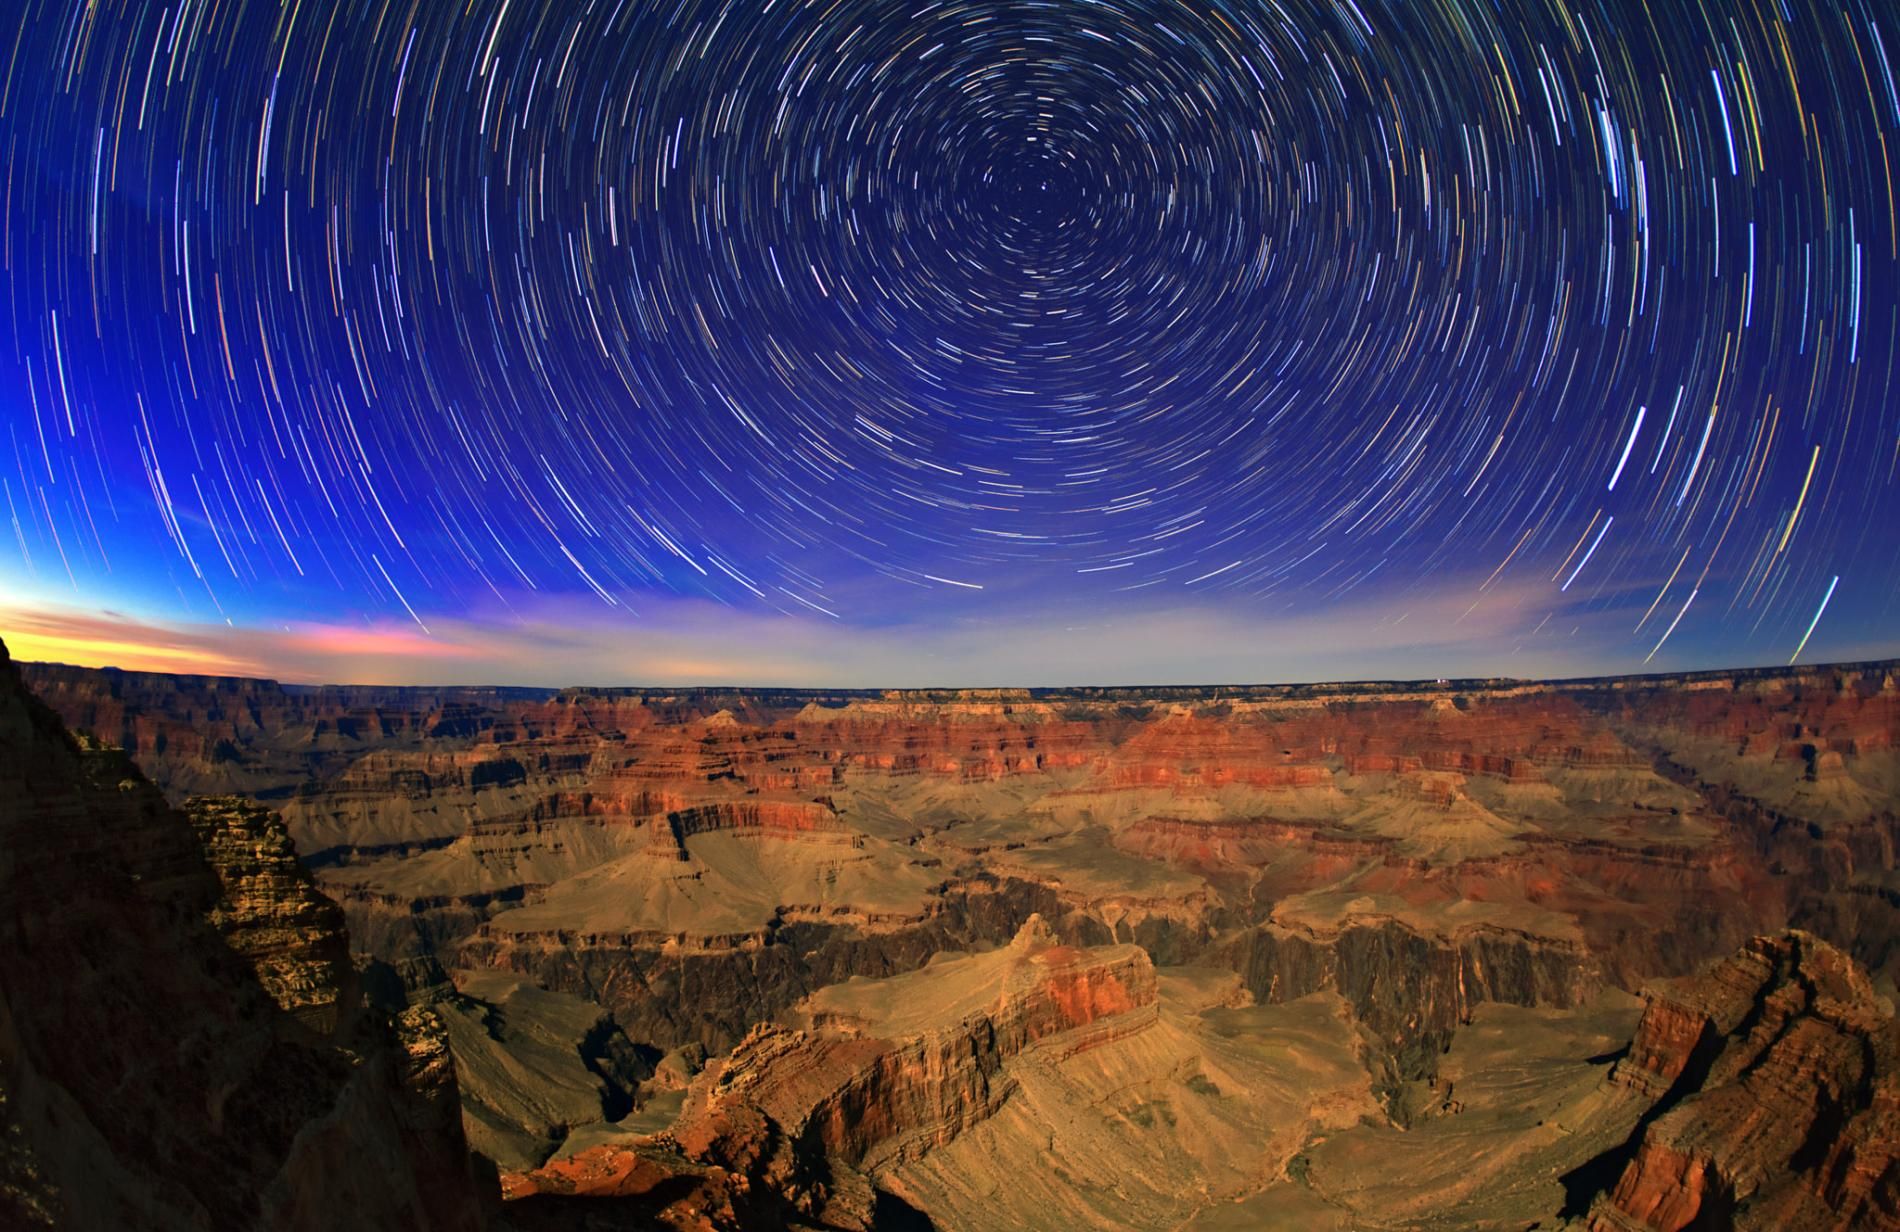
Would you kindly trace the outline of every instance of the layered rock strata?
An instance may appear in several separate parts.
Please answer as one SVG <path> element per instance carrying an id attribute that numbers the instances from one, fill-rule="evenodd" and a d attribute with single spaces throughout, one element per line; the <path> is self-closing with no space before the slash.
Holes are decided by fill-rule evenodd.
<path id="1" fill-rule="evenodd" d="M 1449 1035 L 1481 1003 L 1572 1006 L 1606 984 L 1632 991 L 1730 952 L 1752 936 L 1794 923 L 1831 938 L 1890 978 L 1899 971 L 1900 701 L 1891 664 L 1539 684 L 1510 681 L 1186 689 L 839 692 L 302 688 L 252 681 L 32 667 L 34 679 L 72 723 L 130 748 L 170 792 L 231 791 L 279 809 L 328 893 L 344 905 L 358 950 L 401 971 L 490 968 L 605 1007 L 642 1046 L 732 1048 L 751 1027 L 837 980 L 911 971 L 939 952 L 1004 944 L 1033 912 L 1073 944 L 1136 943 L 1160 963 L 1227 963 L 1263 1002 L 1337 988 L 1361 1022 L 1369 1059 L 1391 1089 L 1429 1074 Z"/>
<path id="2" fill-rule="evenodd" d="M 1639 1130 L 1613 1188 L 1593 1201 L 1588 1221 L 1591 1232 L 1668 1232 L 1707 1227 L 1778 1229 L 1900 1229 L 1900 1026 L 1857 966 L 1840 951 L 1802 932 L 1762 938 L 1700 976 L 1653 991 L 1627 1057 L 1618 1063 L 1611 1080 L 1658 1101 Z"/>

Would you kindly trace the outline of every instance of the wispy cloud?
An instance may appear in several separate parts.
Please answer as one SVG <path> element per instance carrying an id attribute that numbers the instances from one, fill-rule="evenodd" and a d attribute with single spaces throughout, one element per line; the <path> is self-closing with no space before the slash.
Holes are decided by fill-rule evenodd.
<path id="1" fill-rule="evenodd" d="M 145 670 L 269 676 L 295 682 L 643 685 L 736 684 L 795 686 L 1050 685 L 1093 683 L 1205 683 L 1487 675 L 1562 676 L 1601 670 L 1606 648 L 1634 622 L 1627 611 L 1553 610 L 1553 587 L 1493 587 L 1476 603 L 1477 582 L 1459 579 L 1436 592 L 1256 616 L 1209 608 L 1160 608 L 1093 624 L 1025 616 L 868 630 L 833 621 L 744 612 L 691 599 L 645 604 L 639 619 L 603 613 L 579 604 L 518 605 L 507 613 L 426 614 L 429 635 L 410 622 L 310 623 L 274 628 L 163 623 L 121 614 L 44 606 L 0 606 L 0 631 L 15 658 Z M 1629 668 L 1635 670 L 1641 653 L 1631 646 Z"/>

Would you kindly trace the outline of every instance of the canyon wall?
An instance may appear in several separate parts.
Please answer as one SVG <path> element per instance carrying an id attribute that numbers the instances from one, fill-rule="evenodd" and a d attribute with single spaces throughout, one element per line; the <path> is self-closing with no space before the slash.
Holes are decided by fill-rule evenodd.
<path id="1" fill-rule="evenodd" d="M 621 1217 L 676 1226 L 991 1227 L 1173 1225 L 1251 1202 L 1353 1211 L 1369 1227 L 1404 1210 L 1558 1212 L 1605 1232 L 1709 1225 L 1885 1226 L 1896 1206 L 1890 1002 L 1900 961 L 1900 694 L 1891 664 L 1585 682 L 903 693 L 319 688 L 25 665 L 24 676 L 81 735 L 74 741 L 8 677 L 0 895 L 17 936 L 0 970 L 6 1130 L 0 1214 L 57 1226 L 105 1218 L 157 1227 L 320 1226 L 340 1195 L 387 1226 L 478 1227 L 485 1217 L 461 1125 L 506 1166 L 504 1227 L 556 1231 Z M 1505 1014 L 1555 1034 L 1532 1069 L 1474 1081 L 1457 1045 Z M 1405 1193 L 1361 1184 L 1382 1125 L 1442 1173 Z M 1520 1178 L 1476 1190 L 1453 1163 L 1479 1141 Z M 1628 1054 L 1610 1066 L 1605 1039 L 1634 991 L 1649 999 Z M 1047 1151 L 1052 1168 L 1010 1176 L 994 1163 Z M 1544 1105 L 1569 1127 L 1561 1142 L 1524 1117 Z M 24 1011 L 26 991 L 58 978 L 63 995 Z M 205 1074 L 215 1098 L 189 1107 L 182 1085 Z"/>
<path id="2" fill-rule="evenodd" d="M 1895 854 L 1900 699 L 1889 664 L 1543 684 L 1508 682 L 1171 689 L 855 692 L 303 688 L 264 682 L 29 666 L 29 678 L 74 727 L 126 748 L 171 794 L 235 793 L 277 808 L 326 890 L 344 906 L 358 950 L 404 971 L 499 969 L 609 1008 L 632 1038 L 661 1050 L 692 1041 L 723 1052 L 758 1023 L 835 981 L 914 970 L 935 953 L 1003 944 L 1035 912 L 1071 943 L 1136 942 L 1160 962 L 1229 965 L 1261 1001 L 1337 989 L 1352 1007 L 1389 1086 L 1430 1074 L 1431 1059 L 1477 1003 L 1573 1006 L 1605 984 L 1635 990 L 1651 977 L 1684 974 L 1761 933 L 1795 923 L 1833 939 L 1890 980 L 1900 959 Z"/>
<path id="3" fill-rule="evenodd" d="M 1684 1229 L 1727 1226 L 1764 1229 L 1900 1228 L 1900 1025 L 1874 992 L 1866 974 L 1841 952 L 1803 932 L 1761 938 L 1699 976 L 1653 990 L 1629 1052 L 1610 1078 L 1657 1100 L 1628 1145 L 1608 1158 L 1609 1164 L 1627 1159 L 1612 1189 L 1594 1199 L 1587 1224 L 1592 1232 L 1680 1232 Z"/>

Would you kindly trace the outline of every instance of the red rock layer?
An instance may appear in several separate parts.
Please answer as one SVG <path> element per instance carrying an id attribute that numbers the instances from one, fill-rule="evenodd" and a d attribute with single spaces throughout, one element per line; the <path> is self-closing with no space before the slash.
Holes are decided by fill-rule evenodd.
<path id="1" fill-rule="evenodd" d="M 1900 1025 L 1876 998 L 1866 975 L 1838 950 L 1802 932 L 1755 939 L 1739 954 L 1702 975 L 1653 992 L 1628 1056 L 1618 1063 L 1612 1081 L 1660 1098 L 1613 1190 L 1593 1203 L 1588 1221 L 1593 1232 L 1667 1231 L 1728 1226 L 1768 1229 L 1900 1229 Z"/>

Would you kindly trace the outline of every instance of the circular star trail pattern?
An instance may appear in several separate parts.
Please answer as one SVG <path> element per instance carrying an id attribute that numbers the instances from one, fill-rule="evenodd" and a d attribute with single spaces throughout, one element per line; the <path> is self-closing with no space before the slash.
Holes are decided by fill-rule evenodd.
<path id="1" fill-rule="evenodd" d="M 4 69 L 4 269 L 12 342 L 5 500 L 25 565 L 84 591 L 113 569 L 163 568 L 184 604 L 418 615 L 539 591 L 636 611 L 656 591 L 848 621 L 904 621 L 972 602 L 1071 612 L 1206 602 L 1264 614 L 1377 594 L 1392 605 L 1456 577 L 1469 593 L 1535 582 L 1553 610 L 1629 608 L 1632 661 L 1679 635 L 1790 653 L 1824 603 L 1889 624 L 1900 566 L 1895 371 L 1900 21 L 1870 3 L 1415 3 L 923 2 L 319 4 L 316 0 L 28 1 Z"/>

